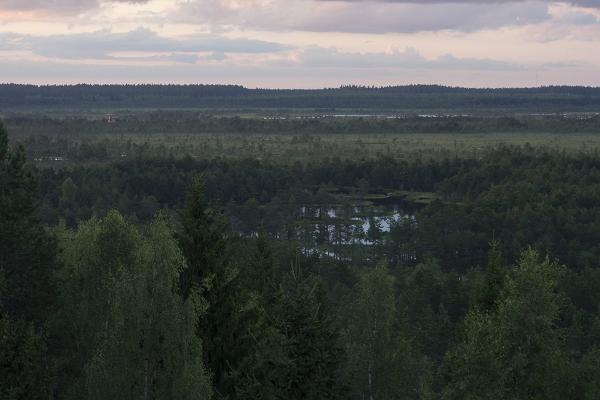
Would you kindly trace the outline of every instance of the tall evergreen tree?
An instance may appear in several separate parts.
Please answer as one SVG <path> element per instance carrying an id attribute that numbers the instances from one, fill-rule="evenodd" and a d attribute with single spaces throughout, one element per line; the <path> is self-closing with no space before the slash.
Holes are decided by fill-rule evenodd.
<path id="1" fill-rule="evenodd" d="M 238 270 L 227 264 L 225 252 L 225 226 L 222 215 L 209 207 L 205 200 L 203 183 L 198 177 L 189 190 L 186 205 L 181 214 L 182 230 L 179 236 L 179 242 L 183 253 L 187 261 L 187 267 L 182 271 L 180 285 L 182 294 L 186 299 L 195 289 L 199 290 L 206 302 L 206 312 L 198 319 L 197 332 L 203 342 L 204 360 L 212 375 L 215 394 L 218 398 L 235 398 L 235 387 L 240 365 L 252 350 L 249 328 L 253 321 L 253 314 L 249 308 L 247 293 L 242 288 Z"/>
<path id="2" fill-rule="evenodd" d="M 56 252 L 55 242 L 41 224 L 36 215 L 39 198 L 37 181 L 31 169 L 27 167 L 24 149 L 20 145 L 14 152 L 9 150 L 7 133 L 0 122 L 0 275 L 5 284 L 0 301 L 0 313 L 6 313 L 14 318 L 32 321 L 39 325 L 44 322 L 55 299 L 55 290 L 54 279 Z"/>
<path id="3" fill-rule="evenodd" d="M 493 311 L 497 305 L 498 300 L 502 291 L 505 279 L 505 271 L 502 264 L 502 255 L 499 242 L 495 240 L 490 243 L 490 249 L 488 257 L 488 263 L 484 273 L 482 286 L 477 295 L 476 301 L 478 306 L 484 311 Z"/>
<path id="4" fill-rule="evenodd" d="M 222 215 L 215 210 L 209 207 L 204 194 L 204 185 L 201 177 L 196 177 L 188 191 L 185 206 L 180 213 L 183 228 L 178 238 L 183 252 L 187 260 L 188 267 L 181 273 L 181 289 L 184 297 L 188 297 L 193 288 L 208 290 L 213 284 L 215 279 L 222 277 L 229 272 L 224 265 L 226 243 L 225 238 L 225 223 Z"/>
<path id="5" fill-rule="evenodd" d="M 46 320 L 55 300 L 54 270 L 56 249 L 55 242 L 41 224 L 36 215 L 39 198 L 37 182 L 32 172 L 26 165 L 24 149 L 20 145 L 14 152 L 9 150 L 7 133 L 0 122 L 0 397 L 4 399 L 50 399 L 53 386 L 51 364 L 48 357 L 45 336 Z"/>
<path id="6" fill-rule="evenodd" d="M 290 287 L 282 304 L 281 321 L 281 329 L 286 339 L 287 354 L 291 362 L 285 372 L 284 381 L 286 385 L 283 398 L 294 400 L 338 399 L 347 398 L 347 388 L 341 376 L 342 364 L 344 360 L 344 353 L 340 343 L 340 335 L 334 324 L 330 311 L 323 293 L 321 283 L 312 277 L 304 277 L 300 269 L 296 266 L 293 270 Z"/>
<path id="7" fill-rule="evenodd" d="M 251 350 L 238 369 L 236 388 L 236 397 L 240 399 L 254 400 L 259 399 L 280 399 L 286 396 L 285 372 L 291 366 L 291 361 L 287 354 L 286 339 L 278 324 L 281 311 L 283 295 L 280 285 L 276 284 L 274 274 L 274 260 L 265 234 L 260 234 L 256 244 L 255 252 L 246 269 L 246 276 L 245 285 L 250 291 L 250 300 L 247 312 L 252 312 L 252 323 L 249 328 L 249 333 Z"/>

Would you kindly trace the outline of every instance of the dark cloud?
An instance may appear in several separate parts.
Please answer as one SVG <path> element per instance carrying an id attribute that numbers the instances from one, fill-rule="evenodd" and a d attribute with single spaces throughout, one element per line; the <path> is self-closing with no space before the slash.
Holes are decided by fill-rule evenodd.
<path id="1" fill-rule="evenodd" d="M 408 8 L 379 10 L 362 7 L 351 7 L 340 12 L 336 15 L 321 15 L 302 21 L 297 28 L 316 31 L 339 31 L 373 33 L 409 33 L 427 31 L 452 30 L 466 32 L 517 25 L 522 25 L 542 22 L 551 19 L 547 7 L 538 2 L 528 2 L 519 4 L 466 4 L 462 3 L 450 4 L 419 4 Z"/>
<path id="2" fill-rule="evenodd" d="M 410 3 L 404 2 L 381 1 L 376 4 L 374 0 L 337 1 L 329 0 L 307 1 L 275 1 L 265 5 L 252 2 L 239 4 L 235 8 L 212 0 L 195 0 L 182 3 L 179 13 L 173 16 L 175 20 L 193 23 L 202 23 L 215 27 L 236 26 L 248 29 L 279 31 L 291 31 L 370 33 L 409 33 L 427 31 L 451 30 L 465 32 L 519 25 L 533 24 L 551 20 L 547 3 L 541 1 L 508 3 L 504 2 L 435 3 L 431 2 Z"/>

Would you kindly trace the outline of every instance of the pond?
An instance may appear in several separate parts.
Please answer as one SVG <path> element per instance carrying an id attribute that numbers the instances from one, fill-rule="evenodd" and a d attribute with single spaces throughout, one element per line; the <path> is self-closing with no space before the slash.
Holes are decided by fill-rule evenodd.
<path id="1" fill-rule="evenodd" d="M 304 206 L 299 210 L 300 217 L 296 231 L 297 236 L 303 238 L 312 237 L 317 244 L 336 244 L 340 245 L 359 244 L 371 246 L 382 239 L 383 235 L 390 232 L 394 224 L 409 220 L 415 221 L 414 213 L 397 205 L 340 207 L 316 207 Z"/>

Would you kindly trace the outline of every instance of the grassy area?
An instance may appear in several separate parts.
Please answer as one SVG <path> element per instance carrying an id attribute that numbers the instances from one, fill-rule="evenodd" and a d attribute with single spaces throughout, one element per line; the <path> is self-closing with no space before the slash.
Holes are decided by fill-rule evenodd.
<path id="1" fill-rule="evenodd" d="M 289 162 L 337 157 L 344 159 L 353 158 L 372 158 L 386 156 L 398 159 L 411 159 L 417 157 L 429 157 L 434 158 L 458 156 L 477 157 L 491 147 L 502 145 L 530 145 L 536 147 L 544 147 L 572 152 L 591 152 L 600 150 L 600 132 L 596 134 L 513 134 L 404 134 L 400 135 L 386 134 L 315 134 L 311 135 L 211 134 L 192 135 L 175 133 L 155 135 L 142 135 L 138 134 L 113 136 L 107 135 L 95 138 L 94 142 L 105 142 L 124 145 L 128 142 L 140 145 L 146 144 L 152 147 L 163 147 L 176 155 L 189 154 L 196 158 L 212 158 L 216 157 L 233 158 L 251 157 L 261 159 L 271 159 Z"/>

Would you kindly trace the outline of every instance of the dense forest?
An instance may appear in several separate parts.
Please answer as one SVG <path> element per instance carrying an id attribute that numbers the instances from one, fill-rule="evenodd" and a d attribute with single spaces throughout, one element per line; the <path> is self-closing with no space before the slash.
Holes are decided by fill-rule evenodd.
<path id="1" fill-rule="evenodd" d="M 287 162 L 258 157 L 195 157 L 179 153 L 138 152 L 127 157 L 84 157 L 51 166 L 33 161 L 48 144 L 62 139 L 68 147 L 98 126 L 86 119 L 70 133 L 49 122 L 50 139 L 41 137 L 38 128 L 27 131 L 17 119 L 7 120 L 11 138 L 0 124 L 0 399 L 511 399 L 596 399 L 600 397 L 600 154 L 523 145 L 496 145 L 479 152 L 434 157 L 352 154 Z M 557 106 L 572 91 L 593 105 L 595 89 L 546 88 L 534 90 L 473 91 L 434 87 L 386 88 L 376 89 L 351 87 L 322 92 L 252 91 L 238 87 L 190 87 L 173 103 L 228 95 L 268 102 L 287 95 L 293 103 L 305 96 L 321 96 L 324 103 L 363 90 L 383 100 L 441 93 L 457 100 L 466 91 L 477 101 L 511 95 L 529 103 L 536 95 Z M 11 93 L 13 104 L 38 95 L 39 104 L 66 96 L 97 96 L 98 101 L 153 101 L 153 95 L 168 99 L 169 87 L 57 87 L 3 86 L 0 93 Z M 571 120 L 593 133 L 598 120 Z M 341 122 L 358 133 L 362 119 Z M 91 154 L 102 153 L 102 143 L 88 144 Z"/>
<path id="2" fill-rule="evenodd" d="M 405 110 L 433 109 L 444 110 L 514 110 L 534 112 L 596 111 L 600 103 L 600 88 L 555 86 L 534 88 L 490 89 L 473 89 L 432 85 L 423 85 L 375 87 L 347 86 L 329 89 L 303 90 L 252 89 L 231 85 L 89 85 L 45 86 L 10 84 L 1 84 L 0 89 L 0 109 L 121 109 L 166 108 L 257 109 L 261 108 L 282 109 L 350 109 Z"/>
<path id="3" fill-rule="evenodd" d="M 297 115 L 285 114 L 276 116 L 265 114 L 233 115 L 176 110 L 134 112 L 116 111 L 110 114 L 54 115 L 27 113 L 9 113 L 4 120 L 11 141 L 24 145 L 29 159 L 37 163 L 70 164 L 95 163 L 140 158 L 182 158 L 188 156 L 200 160 L 212 160 L 216 158 L 256 158 L 290 162 L 327 159 L 333 154 L 343 159 L 378 158 L 382 157 L 411 159 L 426 156 L 442 159 L 471 152 L 484 156 L 481 150 L 491 144 L 517 144 L 534 143 L 538 146 L 592 152 L 600 148 L 597 132 L 600 131 L 600 115 L 581 113 L 537 115 L 511 114 L 496 114 L 483 116 L 455 115 L 433 115 L 359 116 L 312 114 Z"/>

